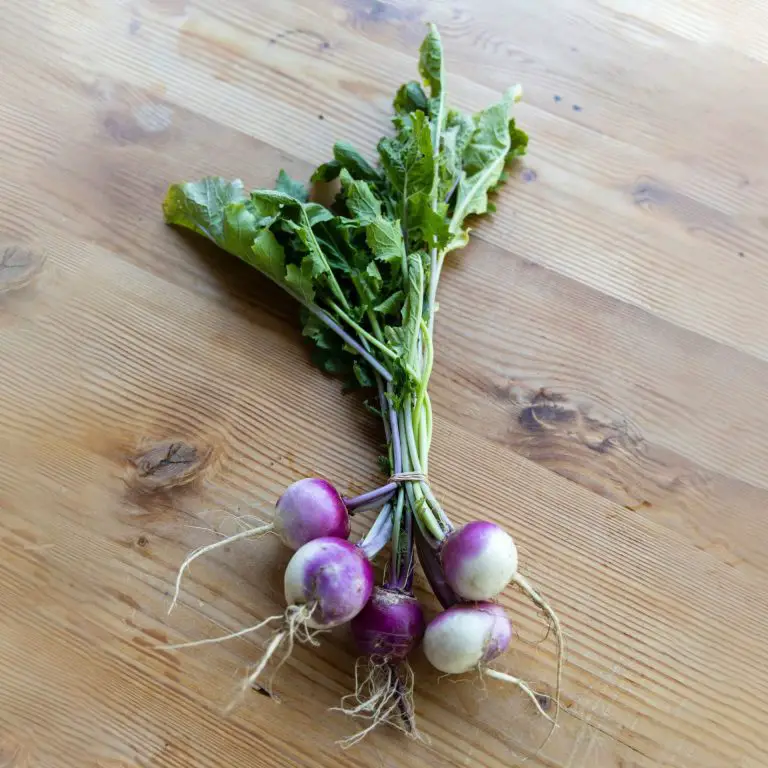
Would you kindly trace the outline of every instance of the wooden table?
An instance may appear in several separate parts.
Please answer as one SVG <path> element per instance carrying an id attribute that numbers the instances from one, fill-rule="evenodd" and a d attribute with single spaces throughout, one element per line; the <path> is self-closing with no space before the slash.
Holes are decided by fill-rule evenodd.
<path id="1" fill-rule="evenodd" d="M 377 766 L 517 765 L 598 768 L 759 768 L 768 762 L 768 137 L 768 5 L 758 2 L 587 0 L 396 0 L 195 0 L 6 0 L 2 6 L 0 104 L 0 408 L 0 766 L 96 768 L 334 765 Z M 397 85 L 414 75 L 416 50 L 429 18 L 442 27 L 453 102 L 477 109 L 515 81 L 526 88 L 519 120 L 532 137 L 530 153 L 500 197 L 498 214 L 478 226 L 472 246 L 456 258 L 444 279 L 433 390 L 436 419 L 432 481 L 454 518 L 500 517 L 519 542 L 525 571 L 551 599 L 567 628 L 568 654 L 561 728 L 538 756 L 533 756 L 547 728 L 520 696 L 496 681 L 451 683 L 416 661 L 418 717 L 427 743 L 415 743 L 386 728 L 345 753 L 333 742 L 352 733 L 353 723 L 329 709 L 351 688 L 355 654 L 343 630 L 315 649 L 298 648 L 273 685 L 278 702 L 254 692 L 225 717 L 239 678 L 262 649 L 267 635 L 181 652 L 158 650 L 160 644 L 216 636 L 280 610 L 283 551 L 273 539 L 243 544 L 195 565 L 177 611 L 166 616 L 174 573 L 186 551 L 234 529 L 233 511 L 267 514 L 281 488 L 302 475 L 324 475 L 350 493 L 375 485 L 379 429 L 357 400 L 312 367 L 299 335 L 295 307 L 249 269 L 164 227 L 159 205 L 168 182 L 214 173 L 268 186 L 281 167 L 303 178 L 340 137 L 370 151 L 388 125 L 389 101 Z M 520 635 L 501 666 L 543 687 L 553 682 L 553 647 L 535 610 L 511 591 L 502 598 Z"/>

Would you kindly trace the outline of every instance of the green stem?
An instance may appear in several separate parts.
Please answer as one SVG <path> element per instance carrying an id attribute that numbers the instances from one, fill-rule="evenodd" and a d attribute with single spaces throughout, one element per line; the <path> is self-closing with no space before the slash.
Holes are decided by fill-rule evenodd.
<path id="1" fill-rule="evenodd" d="M 328 305 L 336 315 L 352 328 L 364 339 L 373 345 L 391 359 L 396 360 L 398 355 L 386 345 L 352 319 L 347 313 L 331 300 L 327 300 Z"/>
<path id="2" fill-rule="evenodd" d="M 400 549 L 399 545 L 402 516 L 404 504 L 404 493 L 402 489 L 398 491 L 393 511 L 393 527 L 391 543 L 393 558 L 393 570 L 392 579 L 400 570 Z"/>
<path id="3" fill-rule="evenodd" d="M 424 357 L 422 373 L 417 392 L 414 413 L 418 424 L 421 423 L 420 413 L 426 397 L 427 388 L 434 361 L 434 352 L 430 334 L 427 325 L 422 318 L 420 325 L 421 329 Z M 422 453 L 422 462 L 424 458 L 424 454 Z"/>
<path id="4" fill-rule="evenodd" d="M 432 514 L 430 517 L 433 523 L 437 524 L 437 529 L 441 532 L 437 538 L 443 539 L 446 530 L 451 530 L 452 527 L 446 514 L 432 492 L 428 482 L 423 481 L 419 483 L 419 488 L 431 510 L 438 516 L 436 520 Z M 412 420 L 412 413 L 406 413 L 404 418 L 406 439 L 411 463 L 415 472 L 423 473 L 423 469 L 418 458 L 416 443 Z"/>
<path id="5" fill-rule="evenodd" d="M 438 253 L 436 248 L 432 250 L 430 261 L 431 262 L 430 271 L 430 276 L 428 298 L 428 331 L 431 338 L 433 333 L 436 304 L 437 290 L 443 262 L 445 257 L 445 252 Z"/>
<path id="6" fill-rule="evenodd" d="M 429 437 L 426 413 L 426 409 L 422 408 L 419 414 L 419 420 L 417 424 L 418 432 L 418 444 L 422 468 L 425 475 L 428 474 L 428 463 L 429 441 Z"/>
<path id="7" fill-rule="evenodd" d="M 413 482 L 406 482 L 405 487 L 413 513 L 421 527 L 432 537 L 441 541 L 445 535 L 441 526 L 433 514 L 424 490 L 425 484 Z M 401 437 L 406 437 L 403 441 L 403 471 L 422 472 L 416 449 L 412 425 L 410 421 L 410 413 L 398 412 L 398 418 Z"/>
<path id="8" fill-rule="evenodd" d="M 366 308 L 366 315 L 369 321 L 374 335 L 381 341 L 383 341 L 383 334 L 377 318 L 375 314 L 369 305 L 369 299 L 362 287 L 359 280 L 352 275 L 351 280 L 356 290 L 358 296 L 360 300 L 360 304 Z"/>
<path id="9" fill-rule="evenodd" d="M 379 340 L 383 341 L 383 333 L 380 325 L 378 319 L 372 309 L 369 306 L 366 310 L 366 313 L 372 328 L 374 334 Z"/>

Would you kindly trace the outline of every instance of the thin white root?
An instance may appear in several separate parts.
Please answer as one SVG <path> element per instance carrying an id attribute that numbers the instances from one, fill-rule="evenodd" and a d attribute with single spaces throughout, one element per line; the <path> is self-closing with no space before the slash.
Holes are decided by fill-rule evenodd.
<path id="1" fill-rule="evenodd" d="M 538 607 L 545 613 L 554 629 L 557 643 L 557 660 L 556 683 L 554 699 L 555 707 L 555 714 L 553 724 L 557 723 L 560 711 L 560 698 L 562 683 L 562 671 L 565 652 L 565 643 L 559 620 L 554 611 L 548 603 L 533 587 L 524 576 L 517 572 L 513 581 L 532 601 Z"/>
<path id="2" fill-rule="evenodd" d="M 324 630 L 316 630 L 309 626 L 308 621 L 316 607 L 312 605 L 293 605 L 288 607 L 282 616 L 270 618 L 282 618 L 285 625 L 271 639 L 258 663 L 243 680 L 240 689 L 240 695 L 235 698 L 226 711 L 231 711 L 241 698 L 257 683 L 258 679 L 270 661 L 284 643 L 287 647 L 286 651 L 270 679 L 270 686 L 277 672 L 290 656 L 296 640 L 318 646 L 317 636 Z"/>
<path id="3" fill-rule="evenodd" d="M 366 726 L 351 736 L 337 742 L 344 749 L 354 746 L 380 725 L 388 724 L 416 739 L 422 738 L 416 728 L 413 701 L 414 674 L 407 660 L 396 666 L 382 659 L 360 657 L 355 664 L 355 692 L 343 697 L 339 706 L 331 709 L 352 717 L 368 721 Z"/>
<path id="4" fill-rule="evenodd" d="M 185 558 L 178 571 L 175 583 L 174 593 L 171 604 L 168 610 L 168 615 L 172 612 L 179 598 L 181 583 L 184 574 L 192 562 L 199 557 L 210 552 L 239 540 L 253 537 L 263 535 L 273 530 L 273 524 L 266 524 L 255 528 L 250 528 L 222 539 L 209 545 L 203 546 L 194 550 Z"/>
<path id="5" fill-rule="evenodd" d="M 271 616 L 255 625 L 246 628 L 226 635 L 201 640 L 169 645 L 160 646 L 159 650 L 174 650 L 218 643 L 237 638 L 256 631 L 272 621 L 278 620 L 283 618 L 282 614 Z"/>
<path id="6" fill-rule="evenodd" d="M 518 687 L 521 691 L 527 695 L 534 704 L 538 712 L 546 719 L 554 724 L 554 720 L 544 711 L 535 692 L 523 681 L 519 678 L 507 674 L 494 669 L 487 668 L 482 671 L 489 676 L 502 681 L 510 683 Z"/>
<path id="7" fill-rule="evenodd" d="M 268 663 L 287 635 L 287 630 L 282 630 L 274 635 L 257 665 L 245 679 L 242 684 L 242 691 L 244 692 L 252 688 Z"/>

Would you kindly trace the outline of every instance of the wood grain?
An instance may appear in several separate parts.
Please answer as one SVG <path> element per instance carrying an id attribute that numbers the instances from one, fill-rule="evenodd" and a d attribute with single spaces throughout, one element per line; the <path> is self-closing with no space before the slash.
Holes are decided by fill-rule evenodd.
<path id="1" fill-rule="evenodd" d="M 0 492 L 0 765 L 105 768 L 313 765 L 525 765 L 555 768 L 758 768 L 768 762 L 768 556 L 768 409 L 768 215 L 768 100 L 768 5 L 763 2 L 568 0 L 312 0 L 135 0 L 36 0 L 0 3 L 4 76 L 0 81 Z M 424 743 L 382 730 L 347 752 L 335 745 L 352 726 L 331 709 L 351 686 L 355 652 L 342 629 L 316 649 L 299 648 L 280 672 L 273 699 L 255 692 L 225 716 L 239 677 L 258 654 L 264 636 L 177 653 L 158 646 L 242 627 L 279 610 L 285 552 L 270 538 L 196 562 L 176 612 L 167 617 L 169 588 L 184 553 L 234 526 L 232 511 L 266 514 L 280 490 L 299 475 L 323 474 L 351 493 L 375 484 L 379 429 L 357 401 L 311 367 L 298 333 L 294 308 L 248 268 L 162 226 L 159 204 L 168 182 L 213 173 L 268 185 L 281 167 L 301 177 L 326 156 L 334 139 L 347 137 L 368 154 L 387 125 L 391 93 L 412 74 L 425 20 L 438 21 L 445 41 L 452 99 L 463 108 L 477 108 L 514 81 L 526 87 L 519 118 L 532 137 L 531 152 L 501 195 L 498 214 L 478 227 L 474 243 L 445 270 L 433 391 L 436 440 L 431 470 L 434 486 L 459 522 L 481 515 L 502 522 L 518 539 L 526 572 L 552 600 L 568 631 L 563 725 L 539 755 L 546 728 L 521 698 L 494 681 L 449 683 L 417 659 L 417 709 Z M 515 593 L 503 596 L 520 636 L 502 666 L 545 688 L 552 683 L 554 659 L 539 616 Z"/>

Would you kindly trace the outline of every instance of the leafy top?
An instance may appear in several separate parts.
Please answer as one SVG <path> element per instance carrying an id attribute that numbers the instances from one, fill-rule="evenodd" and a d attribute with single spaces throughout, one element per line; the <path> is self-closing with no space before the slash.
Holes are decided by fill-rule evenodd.
<path id="1" fill-rule="evenodd" d="M 281 170 L 273 189 L 258 189 L 247 195 L 241 182 L 212 177 L 171 186 L 163 206 L 167 222 L 199 233 L 268 276 L 303 305 L 304 334 L 314 345 L 314 359 L 323 370 L 344 376 L 351 386 L 372 386 L 382 371 L 394 382 L 393 398 L 399 401 L 425 389 L 429 374 L 424 354 L 431 345 L 429 334 L 435 310 L 434 299 L 441 264 L 448 252 L 468 243 L 467 218 L 494 210 L 489 197 L 506 179 L 505 165 L 526 151 L 527 137 L 509 116 L 520 91 L 510 88 L 500 101 L 471 116 L 446 106 L 443 49 L 437 29 L 432 24 L 420 48 L 419 71 L 423 84 L 412 80 L 399 88 L 394 99 L 394 135 L 380 139 L 375 167 L 349 143 L 341 140 L 333 146 L 333 158 L 315 169 L 310 181 L 324 183 L 339 179 L 341 189 L 331 208 L 310 201 L 307 187 Z"/>

